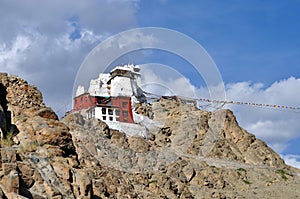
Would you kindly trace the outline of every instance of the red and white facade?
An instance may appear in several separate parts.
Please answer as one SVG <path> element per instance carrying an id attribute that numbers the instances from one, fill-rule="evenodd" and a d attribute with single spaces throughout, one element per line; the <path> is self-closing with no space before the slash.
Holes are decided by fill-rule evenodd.
<path id="1" fill-rule="evenodd" d="M 141 85 L 141 80 L 140 69 L 138 66 L 130 65 L 123 66 L 119 66 L 112 70 L 109 74 L 105 74 L 101 73 L 97 79 L 91 80 L 89 90 L 84 92 L 84 88 L 81 86 L 78 87 L 74 101 L 74 111 L 78 111 L 85 110 L 86 112 L 87 118 L 96 118 L 106 122 L 112 123 L 116 123 L 120 122 L 125 123 L 135 123 L 134 118 L 134 113 L 133 106 L 136 100 L 137 101 L 144 96 L 140 87 Z"/>
<path id="2" fill-rule="evenodd" d="M 87 109 L 87 118 L 96 118 L 101 120 L 104 121 L 119 122 L 134 123 L 132 107 L 131 100 L 131 98 L 127 97 L 113 97 L 105 99 L 107 103 L 97 103 L 93 106 Z"/>
<path id="3" fill-rule="evenodd" d="M 74 100 L 74 106 L 73 110 L 76 111 L 82 110 L 83 109 L 87 109 L 96 105 L 97 103 L 97 98 L 94 96 L 90 96 L 90 94 L 86 92 L 80 95 L 75 97 Z"/>

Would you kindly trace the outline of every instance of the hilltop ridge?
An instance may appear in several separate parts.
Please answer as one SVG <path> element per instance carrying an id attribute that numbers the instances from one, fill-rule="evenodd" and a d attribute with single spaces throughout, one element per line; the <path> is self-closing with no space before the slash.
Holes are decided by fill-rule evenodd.
<path id="1" fill-rule="evenodd" d="M 231 110 L 220 110 L 212 112 L 197 109 L 194 105 L 186 103 L 178 99 L 159 99 L 150 104 L 144 103 L 137 104 L 135 108 L 136 112 L 162 123 L 163 127 L 155 127 L 148 130 L 148 136 L 144 138 L 137 136 L 128 136 L 124 133 L 110 128 L 105 122 L 95 119 L 88 119 L 78 113 L 70 114 L 60 121 L 54 111 L 43 103 L 42 94 L 37 88 L 29 84 L 23 79 L 2 73 L 0 77 L 0 117 L 1 139 L 0 198 L 284 198 L 293 198 L 300 197 L 300 171 L 285 164 L 282 158 L 263 142 L 239 126 Z"/>

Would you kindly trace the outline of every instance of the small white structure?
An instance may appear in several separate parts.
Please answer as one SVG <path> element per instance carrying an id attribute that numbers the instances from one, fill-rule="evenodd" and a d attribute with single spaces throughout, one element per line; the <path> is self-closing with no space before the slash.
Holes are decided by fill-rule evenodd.
<path id="1" fill-rule="evenodd" d="M 80 95 L 84 94 L 85 90 L 84 91 L 84 86 L 80 85 L 79 85 L 76 91 L 76 96 L 80 96 Z"/>
<path id="2" fill-rule="evenodd" d="M 100 73 L 98 78 L 90 81 L 88 92 L 85 92 L 83 87 L 78 87 L 74 101 L 74 111 L 82 110 L 82 109 L 86 110 L 86 115 L 88 119 L 95 118 L 99 119 L 107 123 L 111 129 L 115 129 L 123 132 L 130 136 L 135 135 L 147 136 L 147 129 L 153 128 L 161 125 L 144 116 L 135 113 L 135 104 L 144 100 L 144 96 L 141 87 L 141 80 L 140 67 L 132 65 L 125 65 L 123 66 L 118 66 L 112 70 L 109 74 Z"/>
<path id="3" fill-rule="evenodd" d="M 110 72 L 111 76 L 110 82 L 111 88 L 111 96 L 115 97 L 120 96 L 125 96 L 129 97 L 134 96 L 139 97 L 143 95 L 141 88 L 140 90 L 141 84 L 141 80 L 140 67 L 138 66 L 130 65 L 126 65 L 122 67 L 119 66 Z"/>
<path id="4" fill-rule="evenodd" d="M 102 97 L 110 96 L 110 85 L 108 85 L 108 81 L 111 79 L 110 74 L 108 74 L 100 73 L 98 78 L 90 81 L 90 86 L 88 92 L 89 92 L 91 96 L 104 96 Z"/>

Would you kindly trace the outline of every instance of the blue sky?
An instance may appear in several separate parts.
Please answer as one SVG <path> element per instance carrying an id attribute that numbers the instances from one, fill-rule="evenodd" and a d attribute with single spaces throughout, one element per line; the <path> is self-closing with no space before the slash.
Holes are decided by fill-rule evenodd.
<path id="1" fill-rule="evenodd" d="M 139 9 L 137 13 L 138 17 L 138 22 L 140 26 L 153 26 L 164 27 L 176 30 L 185 34 L 198 41 L 210 54 L 218 66 L 226 82 L 245 81 L 263 82 L 268 85 L 279 79 L 300 75 L 300 36 L 300 30 L 299 26 L 300 16 L 299 11 L 300 5 L 299 1 L 258 1 L 168 1 L 164 2 L 156 1 L 142 1 Z"/>
<path id="2" fill-rule="evenodd" d="M 69 0 L 61 1 L 57 0 L 42 2 L 34 0 L 17 1 L 13 0 L 0 0 L 0 69 L 11 74 L 19 75 L 38 87 L 43 93 L 46 103 L 61 115 L 71 107 L 73 83 L 80 65 L 91 50 L 108 37 L 132 28 L 145 27 L 161 27 L 171 29 L 182 33 L 195 40 L 204 47 L 217 65 L 225 84 L 228 99 L 239 101 L 245 101 L 295 106 L 300 107 L 300 11 L 300 1 L 295 0 L 279 1 L 266 0 L 240 1 L 210 1 L 192 0 L 188 1 L 166 0 L 97 0 L 77 1 Z M 235 114 L 240 124 L 249 131 L 265 141 L 291 164 L 300 167 L 300 134 L 299 113 L 292 113 L 237 106 L 228 106 Z M 194 76 L 195 72 L 186 61 L 172 54 L 156 50 L 132 53 L 119 59 L 120 63 L 126 62 L 143 63 L 156 62 L 170 66 L 177 70 L 185 78 L 173 77 L 167 80 L 162 79 L 153 71 L 152 80 L 159 81 L 171 87 L 183 81 L 198 95 L 206 95 L 205 85 L 200 76 Z M 185 90 L 179 87 L 174 89 L 178 93 L 182 94 Z"/>

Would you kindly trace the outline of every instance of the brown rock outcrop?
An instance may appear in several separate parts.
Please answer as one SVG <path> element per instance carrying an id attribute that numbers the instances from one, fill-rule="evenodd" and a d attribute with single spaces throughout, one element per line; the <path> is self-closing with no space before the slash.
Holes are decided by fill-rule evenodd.
<path id="1" fill-rule="evenodd" d="M 5 193 L 17 193 L 18 195 L 19 191 L 19 179 L 18 172 L 16 170 L 12 170 L 9 174 L 5 175 L 1 180 L 1 184 L 2 184 L 4 188 L 5 186 Z"/>
<path id="2" fill-rule="evenodd" d="M 281 185 L 286 188 L 288 197 L 294 197 L 300 194 L 297 188 L 300 184 L 298 170 L 294 170 L 287 166 L 279 156 L 263 142 L 239 127 L 232 112 L 228 110 L 220 110 L 213 113 L 197 109 L 192 105 L 173 99 L 163 99 L 154 103 L 152 109 L 155 119 L 164 121 L 164 126 L 156 132 L 152 132 L 148 139 L 137 137 L 127 137 L 124 133 L 109 129 L 102 121 L 85 119 L 76 114 L 67 116 L 63 121 L 69 126 L 75 143 L 80 163 L 93 178 L 93 195 L 102 198 L 133 198 L 137 197 L 152 198 L 245 198 L 254 197 L 261 198 L 267 196 L 274 197 L 276 192 L 280 198 L 284 196 L 277 190 Z M 284 173 L 281 177 L 279 173 Z"/>
<path id="3" fill-rule="evenodd" d="M 74 153 L 75 149 L 73 145 L 71 136 L 68 131 L 68 127 L 58 121 L 58 117 L 51 108 L 45 106 L 41 92 L 36 87 L 29 84 L 24 80 L 20 78 L 1 73 L 0 76 L 0 83 L 3 87 L 2 89 L 6 96 L 2 96 L 2 101 L 6 99 L 5 104 L 10 115 L 10 121 L 6 122 L 13 123 L 19 132 L 17 138 L 23 148 L 29 144 L 36 144 L 40 146 L 47 144 L 58 146 L 68 155 L 70 153 Z"/>
<path id="4" fill-rule="evenodd" d="M 165 143 L 169 142 L 174 148 L 174 150 L 178 150 L 182 153 L 188 153 L 192 155 L 198 155 L 203 157 L 207 157 L 223 159 L 258 165 L 266 165 L 279 168 L 284 166 L 284 162 L 281 157 L 277 154 L 263 142 L 239 126 L 233 114 L 230 110 L 220 110 L 213 112 L 209 112 L 197 109 L 189 104 L 185 104 L 176 99 L 170 100 L 162 99 L 159 101 L 153 104 L 154 119 L 158 115 L 159 119 L 165 113 L 165 126 L 161 131 L 156 134 L 156 143 Z M 167 133 L 163 132 L 167 129 Z M 161 111 L 165 109 L 167 111 Z"/>
<path id="5" fill-rule="evenodd" d="M 158 100 L 151 104 L 139 104 L 136 109 L 138 113 L 145 115 L 164 124 L 162 128 L 158 127 L 152 131 L 146 139 L 138 136 L 128 137 L 122 132 L 110 129 L 107 124 L 96 119 L 88 120 L 78 113 L 73 113 L 65 117 L 62 121 L 58 121 L 55 113 L 43 103 L 41 93 L 35 88 L 22 79 L 4 74 L 0 74 L 0 106 L 0 121 L 1 129 L 8 135 L 1 140 L 0 198 L 151 198 L 251 198 L 295 198 L 300 196 L 300 171 L 284 164 L 283 160 L 261 140 L 257 139 L 239 126 L 232 112 L 228 110 L 221 110 L 212 112 L 196 109 L 194 102 L 172 97 Z"/>
<path id="6" fill-rule="evenodd" d="M 1 122 L 1 129 L 7 132 L 3 133 L 8 137 L 2 137 L 1 144 L 1 171 L 3 175 L 1 182 L 4 194 L 7 197 L 17 198 L 23 196 L 30 198 L 76 198 L 72 192 L 72 181 L 74 173 L 70 171 L 77 166 L 77 155 L 72 141 L 72 137 L 67 126 L 59 121 L 57 116 L 51 108 L 45 106 L 43 102 L 42 95 L 36 88 L 20 78 L 13 76 L 9 76 L 6 74 L 0 74 L 0 84 L 1 94 L 0 98 L 1 106 L 0 114 Z M 10 130 L 10 134 L 8 134 L 7 130 Z"/>

